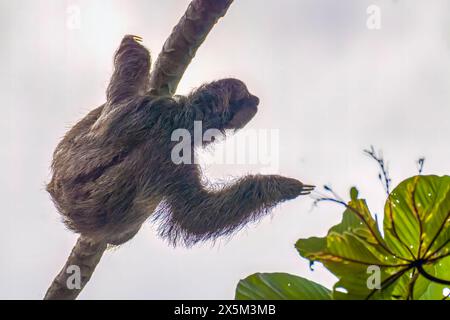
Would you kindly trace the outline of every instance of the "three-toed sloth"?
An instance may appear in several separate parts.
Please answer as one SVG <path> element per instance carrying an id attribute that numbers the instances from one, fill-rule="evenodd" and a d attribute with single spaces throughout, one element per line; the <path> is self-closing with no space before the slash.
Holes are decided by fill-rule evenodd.
<path id="1" fill-rule="evenodd" d="M 200 169 L 197 164 L 184 163 L 176 164 L 171 160 L 171 151 L 176 143 L 171 139 L 172 131 L 181 128 L 193 131 L 195 121 L 202 121 L 202 130 L 217 129 L 223 132 L 229 129 L 240 129 L 250 121 L 258 110 L 259 98 L 249 93 L 244 82 L 234 79 L 225 79 L 202 85 L 187 96 L 160 97 L 150 94 L 149 79 L 151 61 L 149 52 L 136 37 L 126 35 L 115 55 L 114 61 L 115 69 L 107 90 L 107 103 L 92 111 L 68 131 L 55 150 L 52 166 L 53 175 L 47 189 L 68 228 L 96 241 L 119 245 L 131 239 L 150 216 L 159 222 L 160 234 L 174 244 L 192 245 L 196 242 L 230 234 L 250 222 L 258 219 L 277 203 L 311 192 L 312 186 L 306 185 L 295 179 L 274 175 L 248 175 L 218 190 L 209 189 L 202 182 Z M 192 148 L 201 147 L 193 143 Z"/>

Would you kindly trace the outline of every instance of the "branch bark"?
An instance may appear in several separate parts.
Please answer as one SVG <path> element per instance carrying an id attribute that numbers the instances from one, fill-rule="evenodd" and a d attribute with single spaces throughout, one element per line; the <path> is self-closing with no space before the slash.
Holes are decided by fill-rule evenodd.
<path id="1" fill-rule="evenodd" d="M 233 0 L 193 0 L 188 7 L 186 12 L 174 29 L 172 33 L 166 41 L 160 54 L 159 55 L 150 78 L 150 93 L 160 96 L 174 95 L 179 82 L 188 66 L 196 54 L 197 50 L 204 41 L 211 30 L 218 20 L 225 15 Z"/>
<path id="2" fill-rule="evenodd" d="M 72 300 L 76 298 L 90 279 L 107 246 L 106 243 L 97 243 L 83 236 L 80 236 L 77 241 L 66 263 L 60 272 L 56 277 L 49 288 L 43 300 Z M 74 283 L 70 283 L 71 279 L 72 276 Z M 81 274 L 74 274 L 79 271 Z M 77 267 L 74 270 L 73 266 Z"/>
<path id="3" fill-rule="evenodd" d="M 161 52 L 153 68 L 150 80 L 150 93 L 159 96 L 174 95 L 179 82 L 198 49 L 219 19 L 225 15 L 233 0 L 193 0 L 165 43 Z M 81 235 L 73 249 L 65 265 L 50 286 L 44 298 L 46 300 L 67 300 L 76 298 L 90 279 L 108 244 L 103 243 L 96 243 Z M 72 274 L 68 268 L 72 266 L 79 266 L 81 274 L 81 281 L 79 289 L 69 289 L 68 282 Z"/>

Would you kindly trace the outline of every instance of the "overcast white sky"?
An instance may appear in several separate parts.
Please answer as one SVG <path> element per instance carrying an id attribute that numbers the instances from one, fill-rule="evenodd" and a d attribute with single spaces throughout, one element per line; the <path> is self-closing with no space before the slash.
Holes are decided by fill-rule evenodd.
<path id="1" fill-rule="evenodd" d="M 384 202 L 384 192 L 378 181 L 376 164 L 363 155 L 362 150 L 372 144 L 383 151 L 395 184 L 417 172 L 415 162 L 421 155 L 426 157 L 425 172 L 442 175 L 450 173 L 450 2 L 445 0 L 424 1 L 416 0 L 341 0 L 236 0 L 227 15 L 215 28 L 199 51 L 179 87 L 179 93 L 184 93 L 206 81 L 231 76 L 244 80 L 261 101 L 259 112 L 247 128 L 279 130 L 279 173 L 318 185 L 331 184 L 338 193 L 346 197 L 350 187 L 356 184 L 374 212 L 381 213 Z M 112 55 L 124 34 L 140 34 L 155 58 L 165 39 L 187 6 L 188 0 L 39 0 L 0 1 L 0 94 L 3 114 L 0 118 L 0 224 L 0 298 L 41 299 L 55 274 L 59 272 L 77 237 L 65 229 L 43 186 L 49 179 L 49 167 L 53 150 L 63 133 L 88 111 L 104 102 L 104 93 L 112 68 Z M 340 218 L 342 209 L 331 204 L 323 204 L 311 211 L 312 199 L 299 198 L 276 208 L 270 217 L 240 233 L 231 240 L 187 249 L 169 247 L 155 235 L 154 229 L 149 222 L 134 239 L 119 249 L 106 253 L 79 299 L 232 299 L 237 281 L 252 273 L 281 271 L 301 275 L 331 287 L 334 277 L 318 265 L 312 273 L 306 261 L 298 256 L 293 245 L 298 238 L 324 234 Z M 268 169 L 246 165 L 216 165 L 204 167 L 209 177 L 219 179 Z M 366 8 L 373 3 L 381 8 L 381 30 L 368 30 Z M 67 8 L 74 5 L 80 9 L 80 28 L 68 28 Z"/>

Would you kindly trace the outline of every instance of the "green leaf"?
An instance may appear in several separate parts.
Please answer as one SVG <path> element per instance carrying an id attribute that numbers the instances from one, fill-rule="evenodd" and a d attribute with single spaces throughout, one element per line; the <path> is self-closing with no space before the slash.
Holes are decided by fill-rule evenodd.
<path id="1" fill-rule="evenodd" d="M 333 290 L 333 298 L 338 299 L 428 299 L 441 297 L 445 285 L 434 283 L 418 272 L 417 263 L 421 263 L 426 272 L 435 277 L 446 280 L 450 279 L 450 265 L 446 269 L 442 260 L 450 254 L 450 177 L 426 176 L 415 176 L 400 183 L 389 196 L 385 206 L 384 233 L 383 237 L 364 200 L 355 198 L 358 194 L 353 187 L 350 193 L 352 199 L 348 204 L 341 222 L 330 229 L 326 237 L 297 240 L 296 247 L 301 256 L 313 262 L 320 262 L 339 279 Z M 379 281 L 381 290 L 371 289 L 368 281 L 371 274 L 367 269 L 371 266 L 377 266 L 379 270 Z"/>
<path id="2" fill-rule="evenodd" d="M 350 191 L 350 196 L 352 201 L 356 201 L 358 198 L 359 192 L 356 187 L 352 187 Z"/>
<path id="3" fill-rule="evenodd" d="M 373 265 L 386 267 L 379 270 L 381 282 L 403 269 L 402 263 L 388 252 L 388 248 L 382 237 L 375 220 L 370 213 L 365 201 L 360 199 L 353 199 L 349 204 L 343 215 L 342 222 L 331 228 L 325 238 L 318 238 L 300 239 L 295 245 L 301 256 L 313 261 L 319 261 L 328 269 L 340 279 L 333 289 L 333 296 L 337 299 L 364 299 L 371 296 L 380 294 L 367 287 L 367 281 L 370 275 L 368 268 Z M 355 196 L 355 191 L 350 192 Z"/>
<path id="4" fill-rule="evenodd" d="M 352 188 L 350 194 L 351 200 L 346 206 L 341 222 L 331 228 L 325 237 L 314 237 L 298 240 L 295 246 L 301 256 L 312 262 L 320 262 L 339 279 L 330 293 L 327 289 L 305 279 L 284 274 L 256 274 L 240 282 L 235 297 L 243 299 L 301 299 L 306 297 L 298 294 L 308 292 L 308 296 L 320 296 L 311 294 L 317 292 L 317 286 L 321 288 L 320 292 L 327 292 L 327 298 L 340 299 L 444 299 L 444 293 L 450 286 L 450 176 L 415 176 L 400 183 L 392 192 L 386 201 L 383 225 L 383 236 L 364 199 L 357 199 L 358 195 L 356 188 Z M 296 283 L 293 279 L 299 279 Z"/>
<path id="5" fill-rule="evenodd" d="M 235 299 L 240 300 L 331 300 L 331 292 L 326 288 L 316 283 L 301 277 L 292 275 L 285 273 L 256 273 L 240 281 L 237 287 Z"/>
<path id="6" fill-rule="evenodd" d="M 385 205 L 385 213 L 384 226 L 386 241 L 392 248 L 396 252 L 400 255 L 414 259 L 432 253 L 437 250 L 444 254 L 449 252 L 450 245 L 447 245 L 450 238 L 450 176 L 439 177 L 437 176 L 415 176 L 404 181 L 396 188 L 393 191 L 388 198 Z"/>

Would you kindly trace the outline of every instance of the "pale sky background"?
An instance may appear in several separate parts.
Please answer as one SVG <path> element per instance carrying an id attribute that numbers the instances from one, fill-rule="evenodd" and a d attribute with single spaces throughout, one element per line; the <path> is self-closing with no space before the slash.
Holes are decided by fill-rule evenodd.
<path id="1" fill-rule="evenodd" d="M 421 155 L 426 157 L 425 174 L 450 174 L 450 2 L 446 0 L 387 0 L 383 1 L 347 0 L 236 0 L 225 17 L 215 28 L 199 51 L 180 85 L 178 93 L 184 93 L 206 81 L 231 76 L 242 79 L 261 100 L 259 112 L 247 128 L 254 129 L 279 129 L 279 173 L 318 185 L 331 184 L 338 193 L 347 197 L 350 186 L 357 185 L 374 213 L 381 213 L 385 196 L 377 177 L 378 170 L 375 163 L 362 154 L 362 150 L 372 144 L 382 150 L 389 163 L 394 185 L 417 172 L 415 162 Z M 0 1 L 0 93 L 3 113 L 0 119 L 0 225 L 0 299 L 41 299 L 52 280 L 62 267 L 77 237 L 65 229 L 44 188 L 50 176 L 49 169 L 52 152 L 65 131 L 86 113 L 104 101 L 104 93 L 112 68 L 112 55 L 124 34 L 139 34 L 155 59 L 164 41 L 188 4 L 188 0 L 39 0 Z M 334 277 L 319 265 L 311 273 L 307 261 L 299 257 L 294 247 L 297 238 L 322 235 L 341 218 L 342 208 L 325 203 L 311 211 L 312 199 L 305 196 L 281 205 L 258 224 L 252 225 L 228 241 L 202 245 L 189 249 L 169 247 L 155 235 L 154 227 L 148 222 L 134 239 L 117 250 L 106 253 L 79 299 L 232 299 L 238 280 L 256 272 L 288 272 L 306 277 L 330 287 L 335 281 Z M 205 167 L 206 174 L 213 179 L 261 171 L 265 168 L 243 165 Z M 368 30 L 366 8 L 372 4 L 381 7 L 381 30 Z M 67 27 L 67 10 L 72 4 L 80 9 L 80 29 Z"/>

